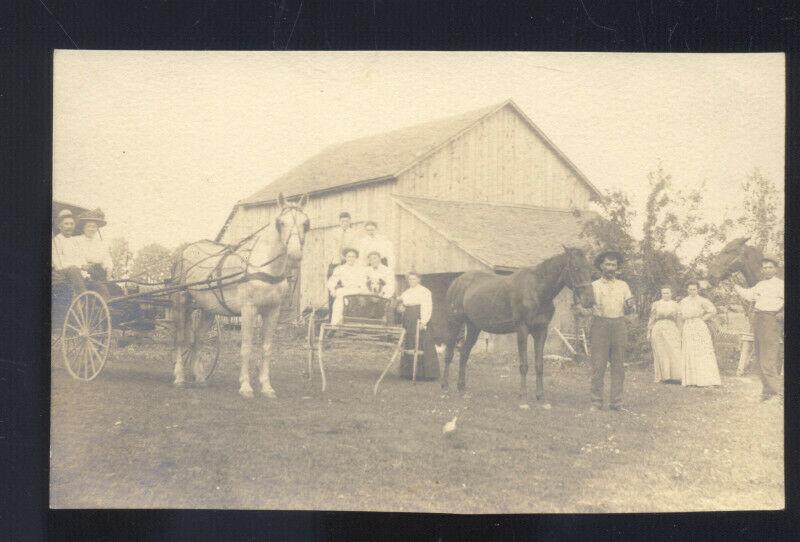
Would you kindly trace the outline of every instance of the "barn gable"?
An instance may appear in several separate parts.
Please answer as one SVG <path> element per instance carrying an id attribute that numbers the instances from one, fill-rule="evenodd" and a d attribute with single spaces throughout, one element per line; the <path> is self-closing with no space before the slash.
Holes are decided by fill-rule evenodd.
<path id="1" fill-rule="evenodd" d="M 591 192 L 591 198 L 600 194 L 586 177 L 512 101 L 508 100 L 500 104 L 382 134 L 362 138 L 331 146 L 307 160 L 254 194 L 240 201 L 238 205 L 249 205 L 274 202 L 281 191 L 288 197 L 309 193 L 313 195 L 331 190 L 368 183 L 393 180 L 464 133 L 501 111 L 516 117 L 567 170 Z"/>
<path id="2" fill-rule="evenodd" d="M 436 147 L 474 124 L 487 115 L 501 108 L 504 104 L 498 104 L 461 114 L 381 134 L 349 141 L 331 146 L 301 164 L 268 185 L 263 189 L 239 202 L 242 205 L 273 202 L 281 191 L 288 197 L 308 193 L 313 194 L 347 186 L 393 179 L 395 175 L 423 157 Z"/>

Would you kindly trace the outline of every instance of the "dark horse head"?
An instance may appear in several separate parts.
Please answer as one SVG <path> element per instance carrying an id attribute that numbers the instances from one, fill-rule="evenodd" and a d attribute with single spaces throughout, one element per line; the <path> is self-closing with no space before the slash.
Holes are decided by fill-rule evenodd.
<path id="1" fill-rule="evenodd" d="M 708 279 L 711 284 L 715 286 L 721 281 L 725 279 L 735 272 L 743 271 L 745 263 L 744 259 L 746 250 L 746 244 L 750 237 L 743 237 L 731 241 L 723 248 L 721 252 L 710 261 L 708 265 Z"/>
<path id="2" fill-rule="evenodd" d="M 593 268 L 586 258 L 586 254 L 581 248 L 569 247 L 562 245 L 564 249 L 564 264 L 563 274 L 564 285 L 571 289 L 575 298 L 583 307 L 588 308 L 593 306 L 595 302 L 594 294 L 592 283 Z"/>

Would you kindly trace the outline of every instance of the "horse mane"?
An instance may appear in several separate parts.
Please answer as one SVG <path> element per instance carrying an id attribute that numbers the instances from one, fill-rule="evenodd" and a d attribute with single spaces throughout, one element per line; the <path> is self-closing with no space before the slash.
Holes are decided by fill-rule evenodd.
<path id="1" fill-rule="evenodd" d="M 522 267 L 512 274 L 523 276 L 521 275 L 533 274 L 540 278 L 546 279 L 552 277 L 552 275 L 560 273 L 563 269 L 563 258 L 567 256 L 567 254 L 563 252 L 552 256 L 535 265 Z"/>

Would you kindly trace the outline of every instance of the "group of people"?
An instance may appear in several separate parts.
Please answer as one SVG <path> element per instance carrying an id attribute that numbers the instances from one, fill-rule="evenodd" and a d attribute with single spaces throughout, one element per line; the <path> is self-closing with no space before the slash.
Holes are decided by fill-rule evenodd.
<path id="1" fill-rule="evenodd" d="M 686 286 L 687 295 L 679 302 L 674 300 L 672 287 L 666 286 L 661 289 L 661 299 L 651 305 L 647 334 L 653 346 L 655 381 L 702 387 L 722 385 L 713 343 L 708 323 L 716 315 L 716 309 L 712 302 L 700 295 L 700 282 L 692 280 Z M 582 314 L 591 316 L 590 345 L 593 369 L 591 380 L 591 410 L 603 409 L 605 370 L 610 365 L 610 410 L 621 409 L 624 375 L 624 364 L 629 320 L 636 317 L 636 309 L 633 296 L 627 283 L 616 277 L 624 261 L 623 253 L 613 250 L 606 250 L 597 255 L 595 262 L 603 276 L 592 283 L 596 304 L 590 309 L 577 307 Z M 784 301 L 784 282 L 775 276 L 778 263 L 776 257 L 764 256 L 762 263 L 762 272 L 764 279 L 751 288 L 735 287 L 736 292 L 744 299 L 753 303 L 753 330 L 755 337 L 755 351 L 761 376 L 763 401 L 783 400 L 783 379 L 780 373 L 780 343 Z"/>
<path id="2" fill-rule="evenodd" d="M 52 238 L 52 272 L 54 281 L 69 281 L 76 296 L 86 290 L 86 280 L 93 280 L 95 289 L 107 299 L 109 295 L 105 282 L 112 275 L 113 261 L 109 250 L 99 233 L 99 229 L 107 224 L 103 212 L 99 209 L 84 212 L 76 217 L 69 209 L 60 210 L 56 220 L 59 233 Z"/>
<path id="3" fill-rule="evenodd" d="M 329 293 L 330 324 L 342 324 L 345 296 L 357 294 L 372 294 L 393 300 L 390 305 L 392 312 L 396 311 L 402 314 L 407 339 L 406 350 L 414 347 L 412 343 L 415 339 L 417 322 L 419 322 L 422 355 L 418 359 L 418 380 L 434 380 L 439 378 L 439 364 L 434 342 L 428 328 L 433 309 L 431 292 L 421 284 L 420 276 L 414 270 L 405 275 L 409 287 L 396 296 L 395 264 L 393 246 L 390 240 L 378 232 L 378 224 L 373 221 L 365 221 L 363 233 L 359 235 L 352 225 L 351 215 L 346 211 L 339 214 L 339 225 L 335 234 L 336 246 L 328 268 L 327 288 Z M 400 375 L 406 378 L 412 378 L 412 366 L 410 356 L 404 355 L 401 364 Z"/>
<path id="4" fill-rule="evenodd" d="M 710 301 L 699 295 L 700 283 L 691 280 L 687 285 L 687 296 L 678 303 L 674 301 L 671 287 L 664 287 L 661 291 L 661 299 L 652 304 L 648 330 L 648 335 L 652 345 L 656 381 L 667 382 L 680 382 L 686 386 L 717 386 L 721 383 L 711 335 L 707 323 L 716 315 L 716 309 Z M 770 255 L 762 258 L 762 275 L 764 279 L 751 288 L 734 285 L 736 293 L 745 300 L 753 303 L 752 325 L 755 337 L 756 353 L 762 380 L 762 400 L 769 400 L 783 396 L 783 383 L 780 373 L 780 346 L 784 301 L 784 283 L 776 275 L 778 260 Z"/>

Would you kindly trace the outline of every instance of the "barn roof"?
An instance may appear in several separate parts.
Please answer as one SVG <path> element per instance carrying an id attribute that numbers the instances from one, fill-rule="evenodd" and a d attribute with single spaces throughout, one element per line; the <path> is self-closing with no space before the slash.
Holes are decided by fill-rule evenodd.
<path id="1" fill-rule="evenodd" d="M 537 264 L 563 250 L 562 244 L 583 245 L 590 244 L 581 234 L 586 223 L 598 217 L 596 213 L 589 211 L 575 211 L 542 207 L 442 201 L 430 199 L 404 196 L 394 196 L 395 201 L 402 207 L 452 242 L 463 251 L 494 269 L 514 269 Z"/>
<path id="2" fill-rule="evenodd" d="M 599 194 L 598 190 L 576 167 L 510 99 L 502 103 L 457 115 L 381 134 L 361 138 L 330 146 L 275 180 L 259 191 L 240 201 L 240 205 L 268 203 L 276 200 L 280 192 L 289 197 L 308 193 L 312 194 L 347 186 L 392 179 L 396 176 L 487 116 L 507 106 L 512 107 L 523 119 L 593 192 Z"/>

